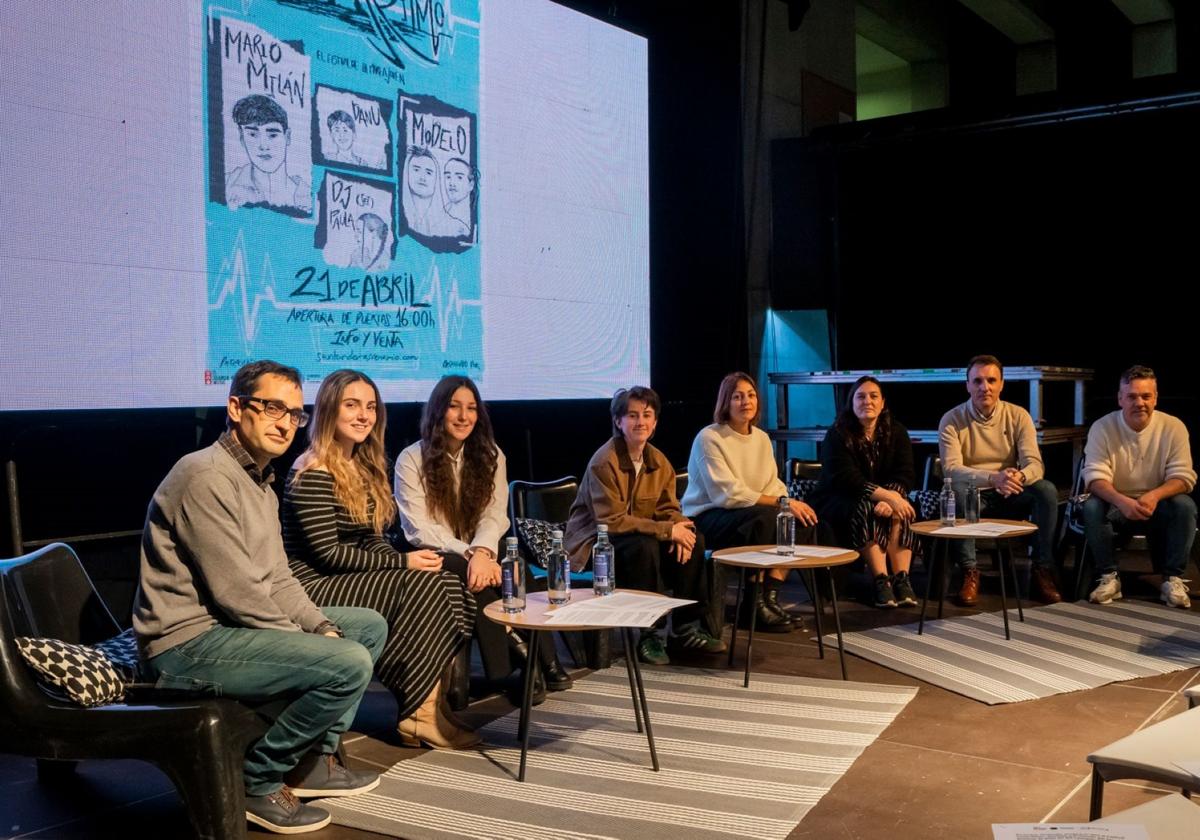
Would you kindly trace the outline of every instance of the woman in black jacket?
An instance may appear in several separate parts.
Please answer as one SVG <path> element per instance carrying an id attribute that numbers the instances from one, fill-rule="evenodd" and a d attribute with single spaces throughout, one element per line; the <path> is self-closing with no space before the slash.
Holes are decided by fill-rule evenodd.
<path id="1" fill-rule="evenodd" d="M 822 449 L 822 473 L 810 502 L 822 519 L 832 524 L 839 544 L 853 546 L 864 558 L 874 578 L 875 606 L 917 605 L 909 577 L 914 537 L 909 527 L 915 515 L 907 496 L 914 482 L 912 445 L 907 430 L 891 418 L 877 379 L 864 375 L 855 382 L 848 401 L 825 437 Z"/>

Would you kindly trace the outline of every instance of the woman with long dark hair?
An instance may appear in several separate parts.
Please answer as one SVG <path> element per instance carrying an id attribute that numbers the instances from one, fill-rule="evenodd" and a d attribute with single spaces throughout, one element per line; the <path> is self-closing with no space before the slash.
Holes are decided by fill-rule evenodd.
<path id="1" fill-rule="evenodd" d="M 710 550 L 749 545 L 774 544 L 776 537 L 776 517 L 781 503 L 786 503 L 796 519 L 796 540 L 800 543 L 816 543 L 817 513 L 805 502 L 789 498 L 787 487 L 779 477 L 769 437 L 757 425 L 761 412 L 756 383 L 744 372 L 733 372 L 723 378 L 718 391 L 713 424 L 702 429 L 693 442 L 688 464 L 689 484 L 682 500 L 683 513 L 694 521 Z M 795 619 L 778 603 L 778 590 L 788 570 L 770 569 L 752 607 L 757 613 L 756 625 L 767 632 L 791 632 Z"/>
<path id="2" fill-rule="evenodd" d="M 395 467 L 395 493 L 403 535 L 410 544 L 439 552 L 445 568 L 458 573 L 481 607 L 499 598 L 500 568 L 498 560 L 499 542 L 508 528 L 507 508 L 508 498 L 506 459 L 495 441 L 488 412 L 475 383 L 467 376 L 446 376 L 437 383 L 425 405 L 420 424 L 421 440 L 402 450 Z M 513 671 L 513 655 L 521 665 L 527 650 L 523 640 L 498 623 L 484 620 L 476 623 L 475 630 L 486 675 L 493 681 L 503 679 Z M 546 689 L 561 690 L 570 687 L 571 680 L 559 663 L 551 645 L 540 645 Z"/>
<path id="3" fill-rule="evenodd" d="M 908 431 L 891 417 L 878 380 L 868 375 L 857 379 L 846 402 L 826 436 L 822 448 L 822 473 L 811 500 L 822 518 L 832 523 L 839 544 L 851 546 L 863 556 L 873 577 L 876 607 L 914 606 L 918 603 L 909 578 L 914 538 L 910 528 L 915 512 L 907 497 L 914 481 L 913 454 Z"/>
<path id="4" fill-rule="evenodd" d="M 376 385 L 365 373 L 340 369 L 326 377 L 317 393 L 307 447 L 289 475 L 283 505 L 283 536 L 293 573 L 317 605 L 370 607 L 386 617 L 390 634 L 376 667 L 378 676 L 396 697 L 399 707 L 398 732 L 407 744 L 425 743 L 436 748 L 463 748 L 479 743 L 479 738 L 452 715 L 443 699 L 441 675 L 458 649 L 470 641 L 477 605 L 455 574 L 441 570 L 441 558 L 432 551 L 399 552 L 382 535 L 396 517 L 396 506 L 390 491 L 384 444 L 386 413 Z"/>

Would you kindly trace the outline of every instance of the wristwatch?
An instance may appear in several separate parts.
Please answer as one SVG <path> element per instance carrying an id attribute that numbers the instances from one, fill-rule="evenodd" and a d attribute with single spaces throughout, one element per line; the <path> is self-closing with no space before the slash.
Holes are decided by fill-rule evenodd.
<path id="1" fill-rule="evenodd" d="M 790 497 L 787 495 L 780 495 L 777 500 L 777 505 L 790 504 Z"/>

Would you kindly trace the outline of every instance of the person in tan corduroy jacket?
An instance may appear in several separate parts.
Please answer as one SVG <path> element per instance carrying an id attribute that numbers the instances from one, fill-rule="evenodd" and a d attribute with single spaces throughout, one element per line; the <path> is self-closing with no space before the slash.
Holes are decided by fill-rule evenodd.
<path id="1" fill-rule="evenodd" d="M 640 386 L 617 392 L 610 406 L 615 434 L 591 457 L 565 527 L 564 544 L 574 571 L 582 571 L 588 564 L 598 525 L 606 525 L 615 551 L 615 581 L 620 588 L 672 593 L 677 598 L 694 599 L 698 603 L 678 608 L 674 611 L 672 642 L 682 648 L 718 654 L 726 649 L 725 644 L 702 628 L 701 617 L 706 609 L 708 588 L 702 536 L 682 513 L 676 493 L 676 473 L 664 454 L 648 442 L 655 431 L 661 402 L 652 389 Z M 637 649 L 641 660 L 650 664 L 666 664 L 670 661 L 658 632 L 644 629 Z"/>

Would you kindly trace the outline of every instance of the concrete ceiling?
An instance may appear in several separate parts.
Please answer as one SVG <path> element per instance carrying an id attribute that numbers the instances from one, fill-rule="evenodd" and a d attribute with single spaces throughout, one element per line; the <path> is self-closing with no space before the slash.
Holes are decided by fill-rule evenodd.
<path id="1" fill-rule="evenodd" d="M 887 52 L 911 63 L 943 59 L 946 53 L 945 9 L 935 0 L 858 0 L 856 7 L 856 31 L 863 38 Z M 1171 0 L 957 0 L 960 4 L 1019 46 L 1055 41 L 1055 31 L 1050 21 L 1062 16 L 1072 2 L 1111 3 L 1134 27 L 1174 19 L 1174 10 Z M 878 56 L 872 56 L 869 63 L 873 64 L 880 60 Z"/>
<path id="2" fill-rule="evenodd" d="M 1053 40 L 1054 30 L 1039 13 L 1033 8 L 1033 4 L 1017 0 L 959 0 L 960 3 L 994 28 L 1002 33 L 1017 45 L 1023 45 Z"/>
<path id="3" fill-rule="evenodd" d="M 899 69 L 908 65 L 906 60 L 880 46 L 859 33 L 856 37 L 856 71 L 859 76 Z"/>
<path id="4" fill-rule="evenodd" d="M 1141 25 L 1174 19 L 1174 10 L 1170 0 L 1112 0 L 1113 4 L 1121 11 L 1132 24 Z"/>

